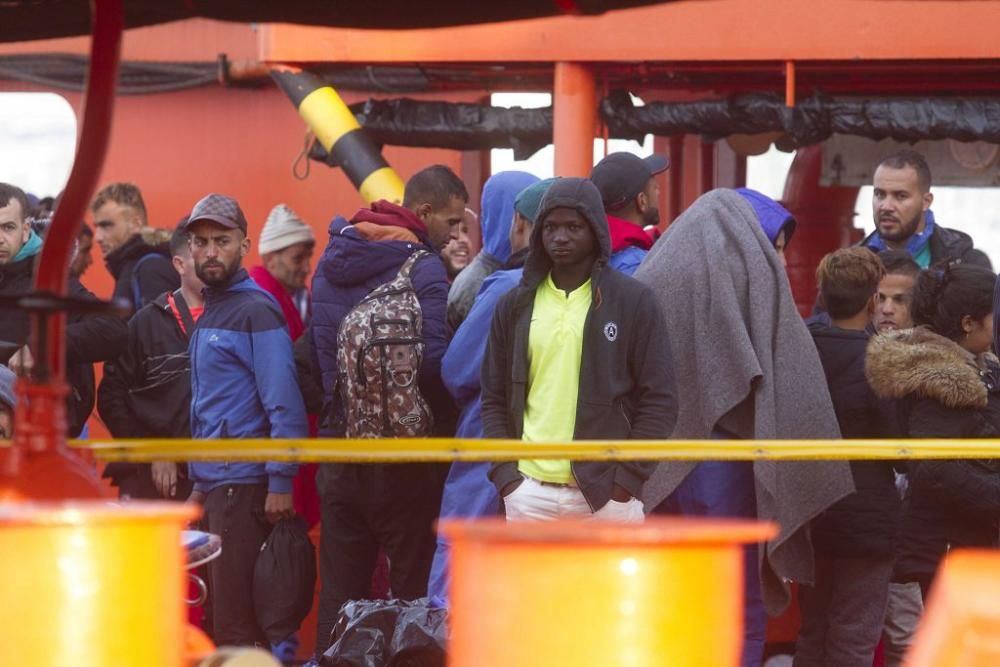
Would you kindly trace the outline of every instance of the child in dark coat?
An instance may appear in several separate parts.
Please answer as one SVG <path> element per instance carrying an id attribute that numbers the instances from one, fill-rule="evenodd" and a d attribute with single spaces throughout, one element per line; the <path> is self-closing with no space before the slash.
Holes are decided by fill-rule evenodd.
<path id="1" fill-rule="evenodd" d="M 815 585 L 800 587 L 802 623 L 794 662 L 795 666 L 870 667 L 881 632 L 894 558 L 894 543 L 900 503 L 895 487 L 892 465 L 884 461 L 851 461 L 851 471 L 857 491 L 831 507 L 813 521 L 812 530 L 816 559 Z M 877 289 L 885 270 L 877 256 L 865 248 L 841 249 L 824 257 L 816 273 L 822 301 L 832 323 L 813 322 L 809 327 L 820 357 L 843 438 L 877 438 L 890 436 L 893 414 L 889 405 L 876 399 L 864 375 L 870 321 L 877 303 Z"/>

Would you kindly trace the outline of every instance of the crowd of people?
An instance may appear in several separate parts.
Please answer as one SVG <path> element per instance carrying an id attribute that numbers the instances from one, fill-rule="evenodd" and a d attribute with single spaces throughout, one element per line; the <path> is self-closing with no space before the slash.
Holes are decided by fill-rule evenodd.
<path id="1" fill-rule="evenodd" d="M 243 267 L 251 248 L 246 217 L 235 198 L 209 193 L 168 234 L 151 228 L 139 187 L 114 183 L 97 193 L 71 269 L 70 291 L 86 296 L 80 281 L 95 241 L 115 282 L 114 294 L 134 303 L 133 317 L 73 317 L 67 329 L 69 434 L 82 435 L 94 406 L 114 438 L 462 437 L 524 440 L 942 438 L 997 437 L 1000 432 L 1000 372 L 994 338 L 995 273 L 967 235 L 939 225 L 932 212 L 931 173 L 921 154 L 903 150 L 884 159 L 874 173 L 872 212 L 876 230 L 856 246 L 828 253 L 816 270 L 819 298 L 811 318 L 799 316 L 785 271 L 784 250 L 795 241 L 796 220 L 780 203 L 749 189 L 718 189 L 702 195 L 660 235 L 658 175 L 670 167 L 664 157 L 612 153 L 595 166 L 590 178 L 539 179 L 524 172 L 499 172 L 486 181 L 477 213 L 460 178 L 445 166 L 433 165 L 411 176 L 400 204 L 382 200 L 331 222 L 310 286 L 308 278 L 317 240 L 311 227 L 283 203 L 273 208 L 256 243 L 261 265 Z M 322 464 L 204 462 L 107 465 L 105 472 L 124 499 L 163 498 L 202 504 L 205 530 L 223 536 L 223 555 L 208 566 L 212 610 L 206 628 L 217 644 L 267 646 L 252 600 L 254 560 L 274 524 L 297 513 L 321 527 L 316 661 L 322 660 L 343 604 L 379 593 L 447 605 L 449 548 L 431 527 L 438 517 L 506 516 L 508 521 L 541 521 L 567 517 L 634 523 L 651 514 L 764 518 L 780 524 L 777 538 L 745 549 L 743 666 L 763 664 L 767 618 L 790 604 L 789 582 L 798 583 L 802 625 L 793 660 L 799 666 L 869 667 L 881 640 L 888 664 L 900 664 L 943 556 L 954 547 L 996 545 L 1000 523 L 1000 465 L 982 460 L 745 462 L 587 461 L 525 459 L 498 463 Z M 0 183 L 0 295 L 29 291 L 42 239 L 25 193 Z M 28 316 L 9 308 L 0 313 L 0 348 L 14 372 L 31 367 Z M 12 435 L 13 371 L 0 370 L 0 439 Z M 479 222 L 483 250 L 472 256 L 469 230 Z M 104 362 L 103 378 L 95 392 L 95 362 Z"/>

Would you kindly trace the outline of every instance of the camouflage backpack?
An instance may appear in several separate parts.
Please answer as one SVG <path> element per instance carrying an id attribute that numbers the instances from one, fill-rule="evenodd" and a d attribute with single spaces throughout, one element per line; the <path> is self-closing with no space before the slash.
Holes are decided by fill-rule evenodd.
<path id="1" fill-rule="evenodd" d="M 428 404 L 419 391 L 419 372 L 423 356 L 422 311 L 410 278 L 411 269 L 421 259 L 431 254 L 420 249 L 406 260 L 393 280 L 373 290 L 349 312 L 342 322 L 338 334 L 338 385 L 346 420 L 346 436 L 352 438 L 404 437 L 426 436 L 431 434 L 432 417 Z"/>

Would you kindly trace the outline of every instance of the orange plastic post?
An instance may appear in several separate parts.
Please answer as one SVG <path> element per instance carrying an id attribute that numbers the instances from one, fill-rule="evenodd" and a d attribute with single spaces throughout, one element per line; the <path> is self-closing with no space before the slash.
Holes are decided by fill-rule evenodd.
<path id="1" fill-rule="evenodd" d="M 508 523 L 502 520 L 442 522 L 440 530 L 452 543 L 450 666 L 584 667 L 673 665 L 722 667 L 738 664 L 742 641 L 743 544 L 766 540 L 777 532 L 774 525 L 749 521 L 674 519 L 661 518 L 637 525 L 576 521 Z"/>
<path id="2" fill-rule="evenodd" d="M 904 662 L 907 667 L 951 667 L 1000 664 L 1000 553 L 989 551 L 958 550 L 949 554 L 942 565 L 927 601 L 925 613 L 917 632 L 914 643 Z"/>
<path id="3" fill-rule="evenodd" d="M 192 506 L 174 503 L 134 503 L 121 507 L 99 502 L 0 504 L 0 552 L 3 562 L 0 572 L 0 624 L 4 636 L 0 644 L 0 665 L 107 667 L 142 665 L 146 667 L 181 667 L 185 645 L 184 594 L 186 583 L 181 536 L 182 526 L 199 513 Z"/>
<path id="4" fill-rule="evenodd" d="M 593 164 L 593 141 L 595 136 L 597 120 L 597 103 L 595 79 L 591 69 L 579 63 L 560 62 L 555 65 L 553 92 L 553 137 L 555 149 L 555 175 L 565 177 L 588 177 Z"/>

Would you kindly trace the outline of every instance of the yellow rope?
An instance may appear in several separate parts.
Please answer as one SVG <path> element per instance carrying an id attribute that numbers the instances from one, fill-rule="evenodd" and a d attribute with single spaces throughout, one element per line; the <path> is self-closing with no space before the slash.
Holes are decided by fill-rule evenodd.
<path id="1" fill-rule="evenodd" d="M 156 440 L 72 441 L 71 446 L 90 450 L 102 461 L 211 460 L 249 461 L 336 462 L 493 461 L 532 458 L 587 460 L 634 460 L 647 459 L 670 460 L 812 460 L 1000 458 L 1000 439 L 954 440 L 866 440 L 758 441 L 736 440 L 676 441 L 575 441 L 559 443 L 527 443 L 515 440 L 434 439 L 311 439 L 289 440 L 252 439 L 240 440 Z"/>

